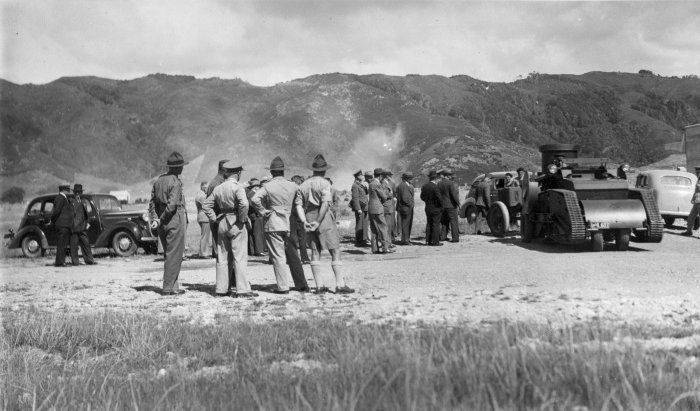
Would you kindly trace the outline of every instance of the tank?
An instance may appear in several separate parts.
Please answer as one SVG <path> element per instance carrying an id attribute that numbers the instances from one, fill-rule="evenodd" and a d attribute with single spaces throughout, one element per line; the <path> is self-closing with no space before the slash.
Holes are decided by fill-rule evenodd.
<path id="1" fill-rule="evenodd" d="M 639 241 L 661 242 L 663 234 L 663 220 L 659 212 L 656 200 L 651 190 L 640 188 L 629 188 L 627 181 L 614 177 L 605 166 L 607 159 L 578 157 L 578 146 L 564 144 L 550 144 L 539 147 L 542 154 L 542 170 L 536 178 L 523 182 L 521 225 L 522 241 L 529 242 L 536 238 L 546 238 L 562 244 L 575 244 L 590 241 L 593 251 L 603 251 L 606 242 L 614 242 L 618 250 L 628 250 L 631 235 L 638 237 Z M 560 156 L 563 160 L 554 173 L 548 172 L 548 168 Z"/>

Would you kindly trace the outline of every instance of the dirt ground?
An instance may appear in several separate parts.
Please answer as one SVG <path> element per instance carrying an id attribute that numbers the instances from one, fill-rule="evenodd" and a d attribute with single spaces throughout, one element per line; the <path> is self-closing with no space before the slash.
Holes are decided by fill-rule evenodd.
<path id="1" fill-rule="evenodd" d="M 64 268 L 53 268 L 51 257 L 34 260 L 23 258 L 0 259 L 0 296 L 6 309 L 19 310 L 33 306 L 39 309 L 84 312 L 107 309 L 183 317 L 199 323 L 209 323 L 221 318 L 237 318 L 261 321 L 311 315 L 338 316 L 367 321 L 406 320 L 410 322 L 491 322 L 505 319 L 544 322 L 574 322 L 594 319 L 688 326 L 700 330 L 700 239 L 679 236 L 677 231 L 668 231 L 660 244 L 633 243 L 630 251 L 620 252 L 610 249 L 600 253 L 588 252 L 585 246 L 571 247 L 541 243 L 521 244 L 519 237 L 496 238 L 482 235 L 462 235 L 460 243 L 445 243 L 443 247 L 398 246 L 398 253 L 379 257 L 345 243 L 343 256 L 349 283 L 358 293 L 347 295 L 296 293 L 281 295 L 271 293 L 274 281 L 272 268 L 264 258 L 252 258 L 249 263 L 249 280 L 260 293 L 257 299 L 240 299 L 214 296 L 214 259 L 184 261 L 180 279 L 187 293 L 176 297 L 160 297 L 163 259 L 141 254 L 130 258 L 98 258 L 99 265 Z M 313 287 L 309 265 L 305 272 Z"/>

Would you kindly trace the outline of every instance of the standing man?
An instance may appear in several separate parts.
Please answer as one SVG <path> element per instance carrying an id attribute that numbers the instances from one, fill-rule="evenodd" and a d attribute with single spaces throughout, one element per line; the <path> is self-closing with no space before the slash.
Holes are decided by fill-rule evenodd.
<path id="1" fill-rule="evenodd" d="M 214 257 L 213 248 L 213 244 L 211 244 L 211 226 L 208 218 L 202 209 L 202 205 L 207 196 L 206 194 L 208 186 L 207 182 L 200 182 L 200 191 L 195 196 L 195 203 L 197 210 L 197 221 L 200 227 L 200 241 L 198 258 L 207 258 L 208 254 Z M 209 254 L 210 244 L 213 251 Z"/>
<path id="2" fill-rule="evenodd" d="M 439 176 L 435 170 L 431 170 L 428 175 L 429 181 L 422 186 L 420 198 L 425 204 L 425 211 L 427 219 L 426 234 L 426 244 L 432 246 L 441 246 L 440 239 L 440 222 L 442 214 L 442 201 L 438 187 Z"/>
<path id="3" fill-rule="evenodd" d="M 308 291 L 308 287 L 301 262 L 293 244 L 290 240 L 290 218 L 299 188 L 295 183 L 284 178 L 284 172 L 285 168 L 283 160 L 278 156 L 273 159 L 269 168 L 271 174 L 273 178 L 252 196 L 252 204 L 264 218 L 265 241 L 271 257 L 277 284 L 277 288 L 274 292 L 281 294 L 287 294 L 293 282 L 294 289 L 298 291 Z"/>
<path id="4" fill-rule="evenodd" d="M 224 175 L 223 165 L 230 160 L 226 159 L 221 159 L 218 164 L 217 175 L 211 180 L 207 186 L 206 197 L 210 196 L 216 186 L 220 185 L 225 180 Z M 218 223 L 214 222 L 210 222 L 210 233 L 212 241 L 212 257 L 216 258 L 216 244 L 218 232 Z M 218 214 L 220 212 L 217 210 L 213 210 Z"/>
<path id="5" fill-rule="evenodd" d="M 248 250 L 248 254 L 252 256 L 264 256 L 265 248 L 264 232 L 262 215 L 259 214 L 258 211 L 251 207 L 248 211 L 249 229 Z M 246 193 L 249 203 L 256 192 L 261 188 L 260 181 L 256 178 L 251 178 L 248 183 L 248 187 Z"/>
<path id="6" fill-rule="evenodd" d="M 350 205 L 355 215 L 355 246 L 360 247 L 364 247 L 368 246 L 369 228 L 368 205 L 368 189 L 364 183 L 365 181 L 362 170 L 358 170 L 353 175 L 355 179 L 351 188 L 351 200 Z"/>
<path id="7" fill-rule="evenodd" d="M 180 290 L 178 281 L 185 247 L 185 239 L 187 224 L 187 217 L 182 182 L 179 177 L 186 163 L 180 153 L 172 152 L 167 160 L 168 172 L 158 177 L 153 186 L 151 199 L 149 205 L 149 213 L 152 228 L 157 229 L 164 251 L 164 270 L 162 294 L 167 295 L 183 294 L 185 290 Z"/>
<path id="8" fill-rule="evenodd" d="M 311 269 L 317 286 L 317 293 L 330 291 L 322 276 L 320 262 L 320 254 L 323 249 L 327 249 L 331 255 L 331 265 L 335 278 L 335 292 L 344 294 L 355 292 L 347 286 L 342 270 L 342 265 L 340 253 L 340 241 L 338 229 L 332 215 L 329 211 L 332 196 L 330 183 L 324 177 L 329 166 L 323 156 L 319 154 L 315 158 L 312 164 L 313 176 L 302 183 L 297 194 L 295 201 L 296 212 L 308 233 L 312 251 Z"/>
<path id="9" fill-rule="evenodd" d="M 515 178 L 518 182 L 521 187 L 525 176 L 526 170 L 522 167 L 518 167 L 516 171 L 517 173 L 517 177 Z"/>
<path id="10" fill-rule="evenodd" d="M 380 168 L 374 169 L 374 176 L 369 185 L 369 199 L 368 210 L 370 218 L 370 226 L 372 234 L 371 243 L 371 249 L 373 253 L 381 253 L 394 252 L 389 247 L 388 232 L 384 212 L 384 204 L 387 200 L 387 196 L 386 187 L 381 184 L 381 177 L 384 171 Z"/>
<path id="11" fill-rule="evenodd" d="M 306 236 L 307 238 L 306 232 L 302 223 L 297 214 L 293 212 L 290 218 L 290 240 L 295 248 L 298 250 L 302 264 L 310 264 L 310 259 L 308 255 Z M 304 178 L 298 175 L 292 176 L 292 181 L 299 186 L 304 182 Z"/>
<path id="12" fill-rule="evenodd" d="M 72 206 L 67 196 L 70 192 L 70 185 L 59 185 L 59 193 L 54 199 L 54 204 L 52 214 L 49 221 L 54 225 L 57 232 L 57 248 L 54 266 L 59 267 L 64 267 L 68 265 L 65 263 L 66 249 L 69 245 L 74 218 Z M 71 249 L 71 258 L 74 264 L 77 264 L 77 250 Z"/>
<path id="13" fill-rule="evenodd" d="M 453 172 L 449 169 L 442 169 L 442 178 L 438 185 L 441 197 L 443 210 L 442 217 L 441 240 L 447 240 L 447 231 L 451 232 L 452 238 L 451 242 L 455 243 L 459 241 L 459 237 L 458 216 L 457 211 L 459 208 L 459 192 L 456 183 L 452 180 L 453 176 Z"/>
<path id="14" fill-rule="evenodd" d="M 687 226 L 686 231 L 682 234 L 688 236 L 692 236 L 696 220 L 700 217 L 700 177 L 696 183 L 694 195 L 691 200 L 693 206 L 687 220 Z"/>
<path id="15" fill-rule="evenodd" d="M 415 189 L 411 182 L 413 178 L 412 173 L 408 172 L 402 175 L 402 181 L 396 188 L 397 211 L 398 219 L 401 225 L 401 244 L 406 245 L 410 245 L 410 238 L 412 227 L 414 204 L 414 195 Z"/>
<path id="16" fill-rule="evenodd" d="M 395 248 L 394 243 L 394 232 L 396 223 L 395 218 L 395 213 L 396 209 L 394 201 L 394 194 L 395 188 L 390 178 L 393 173 L 388 170 L 383 170 L 381 178 L 381 184 L 384 188 L 386 195 L 386 199 L 383 203 L 384 216 L 385 218 L 387 229 L 387 237 L 388 247 L 391 249 Z"/>
<path id="17" fill-rule="evenodd" d="M 246 225 L 249 205 L 244 186 L 239 183 L 240 177 L 243 167 L 231 160 L 223 164 L 224 182 L 217 186 L 203 203 L 203 209 L 210 221 L 217 221 L 218 229 L 216 246 L 217 250 L 216 269 L 216 282 L 215 293 L 220 296 L 227 295 L 235 283 L 236 290 L 233 297 L 254 297 L 258 295 L 252 292 L 247 276 L 247 247 L 248 237 Z"/>
<path id="18" fill-rule="evenodd" d="M 81 184 L 75 184 L 73 189 L 74 197 L 70 200 L 74 216 L 72 231 L 70 241 L 71 257 L 74 265 L 78 265 L 79 261 L 77 253 L 78 245 L 80 248 L 86 265 L 93 265 L 97 264 L 94 259 L 91 250 L 90 242 L 86 232 L 90 225 L 88 219 L 88 213 L 82 198 L 83 188 Z"/>
<path id="19" fill-rule="evenodd" d="M 506 172 L 505 177 L 504 187 L 508 188 L 509 187 L 520 187 L 520 183 L 518 179 L 514 178 L 512 174 L 511 173 L 507 173 Z"/>

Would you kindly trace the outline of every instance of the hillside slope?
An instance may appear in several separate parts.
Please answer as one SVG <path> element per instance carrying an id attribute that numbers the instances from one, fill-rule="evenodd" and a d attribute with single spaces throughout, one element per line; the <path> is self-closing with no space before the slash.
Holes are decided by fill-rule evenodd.
<path id="1" fill-rule="evenodd" d="M 465 180 L 480 171 L 513 168 L 520 164 L 535 167 L 539 162 L 538 144 L 550 142 L 580 143 L 586 155 L 605 156 L 639 165 L 655 162 L 668 155 L 662 145 L 679 139 L 682 126 L 700 121 L 700 80 L 694 77 L 674 78 L 633 74 L 593 72 L 581 75 L 554 75 L 536 74 L 512 83 L 489 83 L 466 76 L 403 76 L 335 74 L 316 75 L 267 87 L 257 87 L 240 80 L 205 79 L 157 74 L 126 81 L 90 77 L 62 78 L 46 85 L 19 85 L 0 80 L 0 142 L 2 146 L 0 169 L 3 185 L 22 183 L 25 175 L 32 175 L 30 193 L 47 187 L 36 187 L 37 173 L 44 173 L 51 180 L 72 181 L 76 173 L 123 184 L 141 183 L 161 173 L 168 152 L 179 149 L 189 159 L 204 156 L 191 184 L 213 175 L 216 161 L 222 157 L 238 159 L 246 165 L 248 176 L 262 174 L 273 155 L 282 155 L 294 172 L 309 173 L 305 168 L 316 153 L 321 151 L 335 167 L 332 175 L 345 181 L 351 169 L 391 165 L 396 170 L 410 170 L 420 173 L 432 167 L 450 166 L 458 170 L 458 177 Z"/>

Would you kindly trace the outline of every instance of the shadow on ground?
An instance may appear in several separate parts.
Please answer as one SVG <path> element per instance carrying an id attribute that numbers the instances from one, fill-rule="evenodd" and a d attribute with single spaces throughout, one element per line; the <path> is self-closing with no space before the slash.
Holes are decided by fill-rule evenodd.
<path id="1" fill-rule="evenodd" d="M 508 237 L 494 238 L 488 242 L 492 243 L 496 243 L 517 246 L 524 249 L 545 253 L 551 253 L 556 254 L 569 253 L 594 252 L 591 248 L 589 241 L 577 244 L 561 244 L 552 242 L 548 242 L 544 240 L 534 240 L 529 243 L 524 243 L 519 236 L 506 236 Z M 617 251 L 614 243 L 606 243 L 603 251 Z M 628 251 L 635 252 L 648 252 L 649 250 L 636 247 L 630 246 Z"/>

